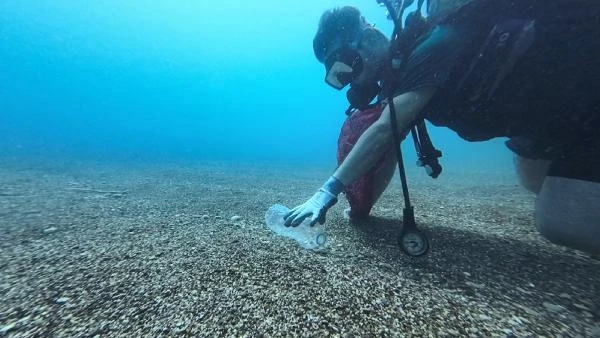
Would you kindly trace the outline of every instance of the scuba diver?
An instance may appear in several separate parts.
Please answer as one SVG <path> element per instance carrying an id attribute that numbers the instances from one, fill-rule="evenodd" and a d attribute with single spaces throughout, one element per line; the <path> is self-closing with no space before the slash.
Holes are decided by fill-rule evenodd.
<path id="1" fill-rule="evenodd" d="M 308 217 L 311 225 L 324 223 L 327 211 L 338 201 L 338 195 L 344 191 L 350 204 L 349 217 L 361 218 L 367 216 L 372 206 L 391 180 L 401 141 L 426 119 L 434 125 L 448 127 L 469 143 L 500 137 L 508 138 L 506 145 L 514 154 L 514 164 L 521 184 L 536 195 L 534 218 L 538 231 L 551 242 L 596 255 L 600 253 L 600 120 L 600 99 L 595 88 L 600 81 L 600 7 L 590 1 L 558 0 L 554 1 L 512 0 L 432 0 L 427 3 L 427 19 L 420 15 L 424 0 L 419 0 L 418 9 L 407 16 L 405 23 L 398 23 L 402 13 L 413 1 L 404 0 L 396 14 L 388 2 L 383 0 L 395 22 L 395 29 L 391 39 L 365 20 L 357 8 L 349 6 L 327 10 L 322 14 L 313 42 L 314 56 L 326 67 L 325 82 L 337 90 L 348 87 L 349 115 L 339 139 L 338 167 L 310 199 L 294 208 L 284 217 L 286 226 L 297 226 Z M 399 166 L 404 189 L 403 167 Z"/>

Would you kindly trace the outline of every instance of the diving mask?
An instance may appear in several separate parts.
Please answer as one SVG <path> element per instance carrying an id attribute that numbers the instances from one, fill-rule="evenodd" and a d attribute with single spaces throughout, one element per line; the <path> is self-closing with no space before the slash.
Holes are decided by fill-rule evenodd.
<path id="1" fill-rule="evenodd" d="M 363 59 L 355 49 L 348 47 L 341 47 L 332 52 L 330 56 L 325 60 L 326 72 L 325 82 L 337 90 L 341 90 L 355 80 L 361 73 L 363 69 Z"/>

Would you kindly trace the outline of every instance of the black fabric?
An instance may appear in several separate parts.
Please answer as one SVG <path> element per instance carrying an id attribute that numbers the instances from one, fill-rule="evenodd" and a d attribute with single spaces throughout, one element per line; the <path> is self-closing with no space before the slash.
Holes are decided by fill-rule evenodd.
<path id="1" fill-rule="evenodd" d="M 547 176 L 562 177 L 595 182 L 600 183 L 600 155 L 600 148 L 591 148 L 576 153 L 562 156 L 551 163 Z"/>
<path id="2" fill-rule="evenodd" d="M 505 141 L 505 145 L 514 153 L 522 157 L 530 159 L 535 159 L 554 160 L 566 152 L 560 145 L 555 145 L 547 141 L 525 136 L 517 136 Z"/>
<path id="3" fill-rule="evenodd" d="M 517 137 L 535 140 L 540 149 L 549 146 L 566 152 L 583 144 L 596 143 L 600 136 L 600 99 L 596 87 L 600 81 L 600 6 L 590 1 L 557 0 L 552 2 L 530 1 L 475 1 L 473 5 L 469 5 L 443 20 L 427 35 L 410 56 L 405 75 L 400 78 L 397 94 L 429 86 L 438 87 L 437 93 L 423 111 L 423 116 L 435 125 L 448 127 L 468 141 L 482 141 L 497 137 Z M 473 106 L 472 102 L 456 97 L 455 89 L 482 45 L 496 19 L 505 17 L 535 19 L 536 33 L 534 42 L 497 89 L 492 97 L 482 105 Z"/>
<path id="4" fill-rule="evenodd" d="M 427 87 L 441 87 L 448 79 L 451 71 L 456 65 L 458 56 L 463 48 L 457 29 L 447 26 L 436 26 L 425 36 L 421 40 L 409 57 L 403 73 L 396 79 L 397 83 L 395 93 L 399 94 Z"/>

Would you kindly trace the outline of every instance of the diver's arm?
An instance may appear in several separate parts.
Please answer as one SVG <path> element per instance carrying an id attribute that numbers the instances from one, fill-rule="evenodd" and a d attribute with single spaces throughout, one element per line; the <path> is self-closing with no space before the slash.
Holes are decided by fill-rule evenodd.
<path id="1" fill-rule="evenodd" d="M 343 191 L 344 187 L 365 173 L 394 145 L 392 129 L 390 127 L 390 110 L 386 107 L 378 120 L 373 123 L 362 135 L 346 158 L 336 171 L 314 195 L 304 203 L 291 210 L 284 216 L 285 226 L 297 226 L 310 216 L 310 225 L 317 223 L 324 224 L 326 211 L 337 203 L 337 197 Z M 427 103 L 435 91 L 434 89 L 422 89 L 400 95 L 393 99 L 396 112 L 397 127 L 400 135 L 405 135 L 418 114 Z"/>
<path id="2" fill-rule="evenodd" d="M 337 169 L 333 175 L 336 178 L 345 186 L 364 174 L 371 168 L 372 168 L 381 157 L 394 146 L 394 139 L 392 131 L 390 127 L 390 112 L 389 107 L 386 107 L 378 120 L 373 123 L 360 137 L 351 151 L 343 162 Z M 436 90 L 432 88 L 424 88 L 418 90 L 402 94 L 394 98 L 397 126 L 399 135 L 405 135 L 421 110 L 427 103 Z"/>

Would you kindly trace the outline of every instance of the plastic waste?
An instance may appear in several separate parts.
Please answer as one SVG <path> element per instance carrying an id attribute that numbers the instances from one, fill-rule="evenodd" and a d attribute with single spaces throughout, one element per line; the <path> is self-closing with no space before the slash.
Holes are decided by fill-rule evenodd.
<path id="1" fill-rule="evenodd" d="M 291 209 L 279 204 L 273 204 L 267 211 L 265 217 L 267 227 L 279 235 L 293 239 L 305 249 L 316 250 L 321 250 L 325 248 L 327 243 L 327 237 L 323 226 L 317 223 L 317 224 L 311 227 L 309 218 L 305 219 L 301 224 L 296 227 L 285 227 L 283 216 Z"/>

